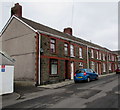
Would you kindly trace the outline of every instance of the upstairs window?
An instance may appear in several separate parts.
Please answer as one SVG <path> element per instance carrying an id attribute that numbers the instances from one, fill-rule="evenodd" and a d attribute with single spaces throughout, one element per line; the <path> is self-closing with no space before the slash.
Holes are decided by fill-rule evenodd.
<path id="1" fill-rule="evenodd" d="M 120 56 L 118 56 L 118 60 L 120 63 Z"/>
<path id="2" fill-rule="evenodd" d="M 67 55 L 68 55 L 68 44 L 66 42 L 64 45 L 64 54 Z"/>
<path id="3" fill-rule="evenodd" d="M 83 58 L 82 53 L 82 48 L 79 48 L 79 57 L 82 58 Z"/>
<path id="4" fill-rule="evenodd" d="M 105 62 L 105 54 L 103 52 L 103 59 Z"/>
<path id="5" fill-rule="evenodd" d="M 94 58 L 94 52 L 92 48 L 91 51 L 91 58 Z"/>
<path id="6" fill-rule="evenodd" d="M 70 56 L 73 57 L 74 57 L 74 46 L 72 45 L 70 45 Z"/>
<path id="7" fill-rule="evenodd" d="M 99 53 L 100 52 L 96 51 L 97 57 L 98 60 L 99 58 Z"/>
<path id="8" fill-rule="evenodd" d="M 109 53 L 109 62 L 111 59 L 111 55 Z"/>
<path id="9" fill-rule="evenodd" d="M 51 39 L 50 42 L 50 51 L 53 53 L 57 52 L 56 51 L 56 40 L 55 39 Z"/>
<path id="10" fill-rule="evenodd" d="M 114 56 L 112 54 L 112 61 L 114 61 Z"/>
<path id="11" fill-rule="evenodd" d="M 99 50 L 99 60 L 101 60 L 101 52 Z"/>

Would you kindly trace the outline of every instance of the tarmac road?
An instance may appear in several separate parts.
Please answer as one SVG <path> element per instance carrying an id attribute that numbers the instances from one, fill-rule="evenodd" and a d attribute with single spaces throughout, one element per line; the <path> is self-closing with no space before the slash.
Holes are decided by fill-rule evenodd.
<path id="1" fill-rule="evenodd" d="M 8 106 L 5 108 L 18 108 L 22 110 L 23 108 L 27 108 L 31 110 L 35 108 L 43 109 L 48 108 L 80 108 L 83 110 L 87 108 L 105 108 L 107 110 L 106 108 L 110 108 L 116 109 L 120 107 L 119 100 L 119 95 L 120 91 L 119 90 L 120 86 L 118 80 L 120 79 L 119 77 L 120 75 L 117 75 L 115 74 L 113 75 L 102 77 L 98 80 L 94 81 L 92 81 L 89 83 L 83 82 L 75 84 L 73 84 L 60 88 L 54 89 L 50 89 L 47 91 L 53 91 L 51 94 L 45 95 L 35 98 L 29 100 L 23 101 L 19 103 Z"/>

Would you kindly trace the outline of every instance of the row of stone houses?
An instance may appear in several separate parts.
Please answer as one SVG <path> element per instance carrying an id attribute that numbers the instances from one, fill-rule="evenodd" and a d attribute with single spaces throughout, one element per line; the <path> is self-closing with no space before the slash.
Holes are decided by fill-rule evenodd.
<path id="1" fill-rule="evenodd" d="M 105 74 L 109 73 L 114 72 L 117 67 L 117 55 L 108 49 L 95 44 L 84 40 L 79 38 L 72 35 L 72 28 L 66 28 L 61 32 L 51 28 L 22 17 L 22 7 L 21 7 L 18 2 L 11 10 L 11 16 L 1 33 L 2 41 L 2 51 L 4 51 L 10 55 L 11 57 L 15 59 L 15 80 L 19 80 L 24 81 L 22 80 L 27 80 L 31 81 L 37 85 L 44 84 L 53 83 L 65 80 L 66 79 L 73 79 L 75 71 L 80 68 L 92 68 L 92 69 L 100 74 Z"/>

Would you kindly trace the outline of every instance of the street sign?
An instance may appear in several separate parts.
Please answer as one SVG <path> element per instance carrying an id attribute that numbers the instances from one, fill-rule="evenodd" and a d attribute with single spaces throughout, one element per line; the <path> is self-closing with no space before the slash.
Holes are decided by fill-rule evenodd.
<path id="1" fill-rule="evenodd" d="M 5 65 L 1 65 L 1 72 L 5 72 Z"/>

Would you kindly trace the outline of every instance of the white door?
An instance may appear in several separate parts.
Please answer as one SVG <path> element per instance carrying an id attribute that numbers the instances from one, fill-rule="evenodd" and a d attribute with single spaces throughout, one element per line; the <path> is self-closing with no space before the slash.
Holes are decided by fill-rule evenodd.
<path id="1" fill-rule="evenodd" d="M 71 62 L 71 79 L 75 78 L 73 77 L 74 75 L 74 62 Z"/>

